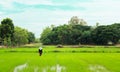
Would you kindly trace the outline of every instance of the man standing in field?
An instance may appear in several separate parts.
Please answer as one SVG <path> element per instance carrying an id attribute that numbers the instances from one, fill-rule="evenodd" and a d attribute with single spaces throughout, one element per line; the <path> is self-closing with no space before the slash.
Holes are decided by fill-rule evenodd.
<path id="1" fill-rule="evenodd" d="M 41 57 L 43 50 L 42 52 L 42 47 L 39 47 L 39 54 Z"/>

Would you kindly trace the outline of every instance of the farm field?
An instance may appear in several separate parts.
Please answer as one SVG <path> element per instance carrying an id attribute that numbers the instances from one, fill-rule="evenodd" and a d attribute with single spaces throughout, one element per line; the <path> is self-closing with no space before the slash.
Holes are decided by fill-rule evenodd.
<path id="1" fill-rule="evenodd" d="M 47 46 L 43 48 L 43 52 L 42 56 L 39 56 L 38 52 L 38 48 L 8 48 L 10 49 L 2 48 L 0 50 L 0 72 L 120 72 L 119 65 L 120 67 L 120 48 L 85 48 L 57 48 L 53 46 Z"/>

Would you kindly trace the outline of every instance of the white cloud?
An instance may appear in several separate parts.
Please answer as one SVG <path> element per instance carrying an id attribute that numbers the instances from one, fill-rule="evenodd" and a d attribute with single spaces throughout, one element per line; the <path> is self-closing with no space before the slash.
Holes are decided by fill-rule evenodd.
<path id="1" fill-rule="evenodd" d="M 13 6 L 12 5 L 12 1 L 10 0 L 2 0 L 4 1 L 0 1 L 0 5 L 4 7 L 5 8 L 12 8 Z"/>
<path id="2" fill-rule="evenodd" d="M 50 0 L 35 0 L 37 1 L 33 0 L 2 0 L 4 1 L 0 1 L 0 5 L 2 5 L 2 7 L 12 9 L 13 7 L 13 3 L 16 2 L 23 4 L 32 5 L 40 4 L 49 5 L 53 5 L 52 1 Z"/>
<path id="3" fill-rule="evenodd" d="M 52 4 L 51 0 L 35 0 L 37 1 L 33 0 L 15 0 L 13 1 L 18 2 L 24 4 L 32 5 L 36 4 L 40 4 L 51 5 Z"/>
<path id="4" fill-rule="evenodd" d="M 120 17 L 120 14 L 119 16 L 120 10 L 119 9 L 120 5 L 120 1 L 118 0 L 94 0 L 90 2 L 86 2 L 82 3 L 78 2 L 74 5 L 72 6 L 79 7 L 84 7 L 85 9 L 82 13 L 84 17 L 85 17 L 89 24 L 95 24 L 95 22 L 100 22 L 102 24 L 110 24 L 115 22 L 119 22 L 120 20 L 119 21 Z"/>

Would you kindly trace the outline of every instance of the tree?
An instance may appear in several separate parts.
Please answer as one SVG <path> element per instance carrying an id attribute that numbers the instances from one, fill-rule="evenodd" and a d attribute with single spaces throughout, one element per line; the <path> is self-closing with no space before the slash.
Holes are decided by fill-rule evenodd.
<path id="1" fill-rule="evenodd" d="M 5 46 L 9 47 L 10 45 L 11 47 L 11 41 L 10 37 L 8 38 L 4 38 L 4 42 L 3 42 Z"/>
<path id="2" fill-rule="evenodd" d="M 56 26 L 58 27 L 53 27 L 52 29 L 50 28 L 46 28 L 41 35 L 41 42 L 44 44 L 79 44 L 80 42 L 81 37 L 82 33 L 82 32 L 91 30 L 91 27 L 89 26 L 75 25 L 69 25 L 63 24 L 65 25 Z"/>
<path id="3" fill-rule="evenodd" d="M 57 43 L 62 44 L 71 44 L 70 41 L 71 43 L 70 39 L 71 41 L 71 27 L 69 25 L 63 24 L 65 25 L 58 26 L 56 30 L 56 32 L 58 36 L 57 37 L 59 42 Z"/>
<path id="4" fill-rule="evenodd" d="M 28 42 L 28 31 L 25 29 L 23 29 L 19 27 L 15 27 L 14 37 L 15 45 L 19 46 L 25 44 L 29 43 Z"/>
<path id="5" fill-rule="evenodd" d="M 118 30 L 116 31 L 119 32 L 118 36 L 119 34 L 119 39 L 120 37 L 120 23 L 115 23 L 109 26 L 111 26 L 112 27 Z"/>
<path id="6" fill-rule="evenodd" d="M 80 19 L 79 22 L 80 25 L 85 26 L 87 25 L 87 22 L 82 19 Z"/>
<path id="7" fill-rule="evenodd" d="M 71 41 L 75 42 L 72 44 L 77 44 L 82 43 L 81 40 L 82 42 L 81 37 L 83 37 L 84 33 L 84 32 L 92 30 L 91 29 L 91 27 L 89 26 L 76 25 L 73 25 L 72 28 L 72 38 L 73 40 Z"/>
<path id="8" fill-rule="evenodd" d="M 98 21 L 96 24 L 96 27 L 100 26 L 99 25 Z"/>
<path id="9" fill-rule="evenodd" d="M 35 38 L 35 43 L 40 43 L 40 38 Z"/>
<path id="10" fill-rule="evenodd" d="M 79 18 L 77 16 L 73 16 L 68 23 L 69 24 L 74 24 L 72 25 L 79 24 Z"/>
<path id="11" fill-rule="evenodd" d="M 119 34 L 118 30 L 114 27 L 113 27 L 110 25 L 106 26 L 99 26 L 94 30 L 92 32 L 92 38 L 95 44 L 104 45 L 106 45 L 110 42 L 112 42 L 112 44 L 116 44 L 118 42 L 119 38 Z"/>
<path id="12" fill-rule="evenodd" d="M 50 44 L 51 41 L 50 40 L 48 37 L 51 32 L 51 28 L 50 27 L 46 27 L 43 31 L 41 35 L 40 40 L 43 44 Z"/>
<path id="13" fill-rule="evenodd" d="M 3 44 L 5 41 L 3 40 L 6 40 L 8 42 L 6 43 L 10 43 L 14 42 L 14 34 L 13 36 L 14 32 L 14 25 L 11 19 L 9 18 L 5 18 L 7 19 L 3 19 L 1 22 L 1 37 L 3 41 L 2 40 Z"/>
<path id="14" fill-rule="evenodd" d="M 91 31 L 84 31 L 81 36 L 80 39 L 80 43 L 83 44 L 92 44 L 93 42 L 92 43 Z"/>
<path id="15" fill-rule="evenodd" d="M 1 29 L 1 24 L 0 26 L 0 46 L 2 43 L 2 39 L 1 36 L 2 38 Z"/>
<path id="16" fill-rule="evenodd" d="M 35 42 L 35 38 L 34 33 L 30 32 L 28 32 L 28 43 L 31 43 Z"/>
<path id="17" fill-rule="evenodd" d="M 88 25 L 87 24 L 87 22 L 82 19 L 80 19 L 76 16 L 73 16 L 70 20 L 69 22 L 68 20 L 68 24 L 75 25 L 79 25 L 77 24 L 84 26 Z"/>
<path id="18" fill-rule="evenodd" d="M 91 26 L 87 26 L 77 25 L 72 25 L 72 29 L 76 29 L 82 31 L 82 32 L 91 30 Z"/>
<path id="19" fill-rule="evenodd" d="M 99 22 L 98 24 L 97 22 L 95 27 L 87 26 L 85 21 L 83 19 L 79 19 L 77 16 L 73 16 L 68 23 L 69 23 L 68 25 L 66 24 L 55 27 L 54 26 L 51 28 L 47 27 L 49 28 L 44 29 L 43 33 L 41 35 L 41 42 L 44 44 L 80 44 L 78 43 L 85 44 L 93 44 L 106 45 L 110 43 L 111 42 L 112 44 L 116 44 L 119 41 L 120 37 L 120 24 L 118 23 L 113 24 L 111 25 L 103 26 L 99 26 Z"/>
<path id="20" fill-rule="evenodd" d="M 80 43 L 80 39 L 82 32 L 82 31 L 77 29 L 73 29 L 71 32 L 71 40 L 70 40 L 72 44 L 79 44 Z"/>

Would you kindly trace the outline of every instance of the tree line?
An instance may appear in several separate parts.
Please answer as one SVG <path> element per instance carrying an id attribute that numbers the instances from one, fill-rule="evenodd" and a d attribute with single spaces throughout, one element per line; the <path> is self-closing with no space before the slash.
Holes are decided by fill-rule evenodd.
<path id="1" fill-rule="evenodd" d="M 43 31 L 41 35 L 40 40 L 43 44 L 48 44 L 46 45 L 52 44 L 50 45 L 63 44 L 71 45 L 84 44 L 90 44 L 101 45 L 105 45 L 112 44 L 113 45 L 118 43 L 120 39 L 120 23 L 116 23 L 109 25 L 100 25 L 100 27 L 98 22 L 96 25 L 97 26 L 89 26 L 86 24 L 88 23 L 83 20 L 84 19 L 79 19 L 79 18 L 75 16 L 73 17 L 72 17 L 68 23 L 69 24 L 66 24 L 58 26 L 46 27 Z"/>
<path id="2" fill-rule="evenodd" d="M 0 26 L 0 45 L 9 46 L 18 46 L 29 43 L 33 43 L 35 40 L 35 38 L 34 33 L 31 32 L 26 29 L 16 26 L 14 26 L 13 22 L 10 18 L 6 18 L 2 20 Z"/>

